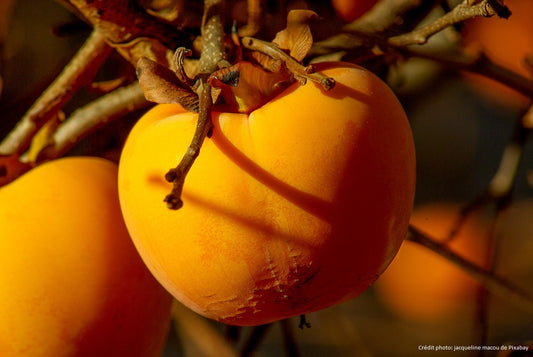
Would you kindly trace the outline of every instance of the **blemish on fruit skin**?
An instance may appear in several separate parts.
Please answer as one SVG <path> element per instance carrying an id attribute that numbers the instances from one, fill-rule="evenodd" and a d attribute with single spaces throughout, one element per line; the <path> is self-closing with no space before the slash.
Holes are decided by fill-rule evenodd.
<path id="1" fill-rule="evenodd" d="M 224 310 L 224 305 L 232 304 L 233 303 L 238 300 L 238 296 L 235 295 L 228 298 L 218 298 L 217 299 L 216 294 L 212 294 L 208 296 L 204 296 L 211 301 L 205 305 L 205 309 L 204 310 L 208 313 L 215 313 L 215 314 L 222 310 Z"/>
<path id="2" fill-rule="evenodd" d="M 268 247 L 265 247 L 265 255 L 267 263 L 267 268 L 270 273 L 271 274 L 274 281 L 274 285 L 277 289 L 278 292 L 282 294 L 283 298 L 286 299 L 288 298 L 287 294 L 283 290 L 281 282 L 276 272 L 276 267 L 275 265 Z"/>
<path id="3" fill-rule="evenodd" d="M 264 315 L 269 313 L 271 307 L 267 303 L 265 306 L 265 301 L 275 304 L 279 310 L 295 311 L 293 309 L 301 309 L 301 313 L 306 313 L 310 312 L 307 305 L 312 303 L 318 299 L 303 292 L 299 288 L 304 288 L 312 282 L 319 272 L 312 272 L 309 276 L 309 269 L 304 269 L 308 273 L 304 275 L 301 274 L 297 275 L 290 273 L 288 283 L 282 283 L 279 275 L 276 271 L 276 265 L 271 255 L 271 268 L 265 267 L 265 272 L 270 275 L 261 280 L 255 282 L 255 288 L 246 295 L 238 296 L 234 295 L 227 298 L 222 298 L 218 297 L 214 294 L 207 296 L 203 296 L 210 302 L 205 305 L 205 314 L 217 316 L 217 320 L 229 324 L 238 324 L 243 320 L 249 321 L 250 316 L 257 316 L 259 322 L 264 320 Z M 274 269 L 276 279 L 270 274 Z M 287 317 L 291 316 L 288 312 Z"/>
<path id="4" fill-rule="evenodd" d="M 290 306 L 290 309 L 307 304 L 314 299 L 298 291 L 298 288 L 307 285 L 313 280 L 318 272 L 314 272 L 310 275 L 294 274 L 294 272 L 289 273 L 289 281 L 283 283 L 277 270 L 277 267 L 270 251 L 266 248 L 265 253 L 266 262 L 265 271 L 268 275 L 261 280 L 256 281 L 254 289 L 246 295 L 240 296 L 233 295 L 226 298 L 218 297 L 216 294 L 204 295 L 205 299 L 210 301 L 205 305 L 205 311 L 207 315 L 215 315 L 220 321 L 231 324 L 251 315 L 260 315 L 265 312 L 264 301 L 275 302 L 283 310 Z M 308 272 L 310 269 L 303 269 Z"/>
<path id="5" fill-rule="evenodd" d="M 297 259 L 301 256 L 291 244 L 291 243 L 288 239 L 286 242 L 287 252 L 288 250 L 288 256 L 290 260 L 294 274 L 298 274 L 298 263 Z"/>
<path id="6" fill-rule="evenodd" d="M 299 284 L 297 285 L 300 286 L 305 285 L 311 282 L 314 277 L 316 276 L 317 272 L 315 272 L 312 274 L 306 279 Z"/>

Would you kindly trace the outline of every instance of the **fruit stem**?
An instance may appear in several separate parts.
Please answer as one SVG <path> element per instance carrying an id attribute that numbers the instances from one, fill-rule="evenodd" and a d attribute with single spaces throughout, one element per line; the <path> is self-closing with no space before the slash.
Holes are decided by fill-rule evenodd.
<path id="1" fill-rule="evenodd" d="M 183 202 L 181 198 L 185 177 L 189 171 L 200 152 L 201 147 L 205 139 L 209 134 L 213 127 L 211 119 L 212 100 L 211 97 L 211 87 L 203 79 L 200 86 L 201 90 L 199 101 L 199 114 L 196 129 L 191 143 L 187 151 L 176 168 L 171 169 L 165 174 L 165 179 L 173 184 L 172 190 L 164 199 L 169 209 L 176 210 L 183 206 Z"/>
<path id="2" fill-rule="evenodd" d="M 220 64 L 224 61 L 224 35 L 222 19 L 224 4 L 224 0 L 205 0 L 201 31 L 203 41 L 202 44 L 202 52 L 199 63 L 198 74 L 200 83 L 197 90 L 199 98 L 199 112 L 197 126 L 191 143 L 187 151 L 179 163 L 177 167 L 171 169 L 165 174 L 165 179 L 173 184 L 171 192 L 165 197 L 164 201 L 169 209 L 177 210 L 183 206 L 183 202 L 181 196 L 185 178 L 199 154 L 205 138 L 210 136 L 213 126 L 211 118 L 212 105 L 211 86 L 206 82 L 209 75 L 218 69 Z"/>
<path id="3" fill-rule="evenodd" d="M 301 329 L 307 328 L 311 328 L 311 324 L 307 321 L 306 316 L 307 315 L 303 314 L 301 316 L 300 314 L 300 319 L 298 327 Z"/>

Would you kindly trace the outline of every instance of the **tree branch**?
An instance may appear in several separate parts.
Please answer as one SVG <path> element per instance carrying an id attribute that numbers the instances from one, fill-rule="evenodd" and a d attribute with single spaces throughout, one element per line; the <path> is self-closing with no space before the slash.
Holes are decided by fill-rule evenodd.
<path id="1" fill-rule="evenodd" d="M 90 36 L 84 44 L 57 78 L 54 81 L 41 95 L 9 134 L 0 144 L 0 155 L 21 154 L 29 145 L 34 135 L 44 124 L 58 113 L 64 105 L 81 86 L 89 84 L 111 51 L 105 40 L 103 33 L 98 30 L 93 30 Z"/>
<path id="2" fill-rule="evenodd" d="M 180 337 L 186 341 L 186 345 L 190 343 L 200 352 L 202 356 L 209 357 L 237 357 L 238 353 L 209 321 L 192 311 L 178 302 L 175 302 L 172 311 L 172 319 L 176 326 L 176 329 Z"/>
<path id="3" fill-rule="evenodd" d="M 533 312 L 533 297 L 518 287 L 503 278 L 489 272 L 446 248 L 444 244 L 440 243 L 434 239 L 429 237 L 411 225 L 408 232 L 407 239 L 423 246 L 429 249 L 458 266 L 478 282 L 487 288 L 490 292 L 507 300 L 519 307 L 528 312 Z"/>
<path id="4" fill-rule="evenodd" d="M 416 29 L 411 32 L 391 37 L 387 40 L 389 45 L 397 47 L 402 47 L 415 44 L 420 45 L 426 43 L 429 38 L 435 34 L 441 31 L 445 28 L 464 21 L 471 18 L 480 17 L 491 17 L 497 14 L 496 13 L 487 0 L 485 0 L 475 5 L 471 6 L 468 4 L 468 0 L 465 0 L 464 2 L 458 5 L 449 12 L 432 22 L 426 25 Z"/>
<path id="5" fill-rule="evenodd" d="M 428 12 L 443 1 L 441 0 L 379 0 L 376 5 L 361 17 L 343 27 L 343 30 L 355 34 L 388 34 L 401 33 L 412 30 L 418 24 L 420 20 L 426 16 Z"/>
<path id="6" fill-rule="evenodd" d="M 525 126 L 527 116 L 525 116 L 519 120 L 515 126 L 513 135 L 505 148 L 501 158 L 498 170 L 491 180 L 487 188 L 488 194 L 496 199 L 503 199 L 511 194 L 512 190 L 515 186 L 518 171 L 518 167 L 523 157 L 524 148 L 531 129 Z M 532 106 L 528 112 L 531 112 Z"/>
<path id="7" fill-rule="evenodd" d="M 45 148 L 38 156 L 39 161 L 53 159 L 62 156 L 84 137 L 114 120 L 120 118 L 129 113 L 142 108 L 147 107 L 150 103 L 145 100 L 144 95 L 139 86 L 138 81 L 127 86 L 119 88 L 74 111 L 70 117 L 59 126 L 53 136 L 53 144 Z"/>
<path id="8" fill-rule="evenodd" d="M 481 52 L 474 56 L 468 55 L 461 51 L 443 52 L 436 52 L 424 50 L 417 50 L 404 48 L 399 50 L 404 56 L 422 58 L 437 62 L 443 65 L 456 70 L 464 70 L 470 72 L 479 74 L 497 81 L 533 99 L 533 81 L 507 68 L 497 64 L 490 60 L 485 54 Z"/>
<path id="9" fill-rule="evenodd" d="M 310 53 L 312 55 L 322 55 L 345 50 L 350 52 L 366 48 L 371 48 L 376 45 L 386 48 L 388 45 L 387 41 L 389 37 L 412 31 L 427 15 L 436 6 L 443 2 L 443 0 L 379 0 L 374 7 L 357 19 L 343 27 L 341 32 L 321 41 L 315 42 Z"/>
<path id="10" fill-rule="evenodd" d="M 138 9 L 131 0 L 114 1 L 106 0 L 58 0 L 63 4 L 72 9 L 95 28 L 101 30 L 109 41 L 114 44 L 120 44 L 132 41 L 136 38 L 143 37 L 155 38 L 165 45 L 170 48 L 175 48 L 179 44 L 187 46 L 192 39 L 191 35 L 153 17 Z"/>

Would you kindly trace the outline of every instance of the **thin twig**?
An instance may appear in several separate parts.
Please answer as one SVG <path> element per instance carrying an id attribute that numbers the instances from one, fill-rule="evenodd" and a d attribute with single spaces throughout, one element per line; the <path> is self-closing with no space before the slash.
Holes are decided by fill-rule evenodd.
<path id="1" fill-rule="evenodd" d="M 490 229 L 487 241 L 486 240 L 487 246 L 484 261 L 484 267 L 488 274 L 493 275 L 497 274 L 498 253 L 500 249 L 501 241 L 501 236 L 499 233 L 501 230 L 501 226 L 505 219 L 505 213 L 507 212 L 508 204 L 504 205 L 505 206 L 498 205 Z M 479 336 L 479 345 L 486 345 L 488 340 L 489 330 L 489 309 L 491 296 L 486 286 L 480 286 L 477 292 L 476 300 L 477 300 L 476 308 L 477 312 L 477 324 L 479 328 L 476 329 Z"/>
<path id="2" fill-rule="evenodd" d="M 391 46 L 388 43 L 388 38 L 413 31 L 419 24 L 436 6 L 443 2 L 442 0 L 380 0 L 367 12 L 357 19 L 343 27 L 341 32 L 323 40 L 314 43 L 309 55 L 325 55 L 342 51 L 352 55 L 367 57 L 367 53 L 376 45 L 386 49 Z"/>
<path id="3" fill-rule="evenodd" d="M 253 328 L 251 333 L 247 340 L 244 344 L 240 352 L 240 357 L 246 357 L 251 356 L 260 344 L 268 331 L 272 325 L 271 323 L 268 324 L 260 325 Z"/>
<path id="4" fill-rule="evenodd" d="M 475 197 L 461 209 L 461 213 L 454 225 L 446 242 L 454 238 L 464 223 L 472 213 L 481 207 L 490 204 L 494 204 L 497 213 L 503 210 L 510 204 L 514 187 L 516 183 L 519 164 L 521 163 L 526 143 L 532 128 L 529 125 L 529 117 L 533 111 L 532 105 L 527 112 L 516 123 L 511 137 L 502 154 L 498 168 L 485 190 Z"/>
<path id="5" fill-rule="evenodd" d="M 45 148 L 42 153 L 38 156 L 39 160 L 49 160 L 63 155 L 84 137 L 114 120 L 120 118 L 129 113 L 148 106 L 150 103 L 145 100 L 144 95 L 139 86 L 138 81 L 126 86 L 115 90 L 80 108 L 73 112 L 71 116 L 58 127 L 53 137 L 53 145 Z"/>
<path id="6" fill-rule="evenodd" d="M 55 116 L 64 105 L 81 86 L 89 84 L 111 51 L 105 40 L 105 36 L 99 30 L 93 30 L 91 35 L 65 68 L 55 80 L 36 101 L 15 127 L 0 144 L 0 155 L 21 154 L 29 145 L 33 137 L 42 126 L 49 120 Z"/>
<path id="7" fill-rule="evenodd" d="M 172 316 L 173 320 L 176 324 L 176 329 L 181 338 L 194 346 L 196 351 L 201 353 L 202 356 L 209 357 L 238 357 L 237 353 L 224 338 L 222 334 L 218 331 L 205 319 L 176 301 L 172 310 Z"/>
<path id="8" fill-rule="evenodd" d="M 429 249 L 455 264 L 462 269 L 477 281 L 488 289 L 492 293 L 505 299 L 528 312 L 533 314 L 533 297 L 515 285 L 501 277 L 491 273 L 448 249 L 441 243 L 419 231 L 415 227 L 410 226 L 407 237 L 407 239 L 423 246 Z"/>
<path id="9" fill-rule="evenodd" d="M 137 6 L 133 6 L 131 1 L 90 0 L 57 0 L 61 3 L 75 11 L 95 28 L 103 32 L 110 43 L 117 44 L 128 42 L 140 37 L 148 37 L 157 39 L 170 48 L 175 48 L 179 44 L 187 47 L 192 39 L 191 35 L 176 28 L 145 13 Z"/>
<path id="10" fill-rule="evenodd" d="M 533 81 L 517 73 L 510 69 L 495 63 L 482 52 L 480 52 L 475 55 L 468 55 L 462 51 L 444 52 L 439 52 L 407 48 L 397 49 L 404 55 L 408 57 L 416 57 L 434 61 L 440 64 L 453 69 L 466 71 L 479 74 L 497 81 L 533 99 Z"/>
<path id="11" fill-rule="evenodd" d="M 283 343 L 285 351 L 285 355 L 289 357 L 298 357 L 301 355 L 295 338 L 291 324 L 291 319 L 284 319 L 280 321 L 283 337 Z"/>
<path id="12" fill-rule="evenodd" d="M 470 215 L 476 210 L 485 205 L 494 204 L 495 212 L 487 242 L 487 248 L 483 267 L 486 274 L 493 277 L 497 274 L 497 256 L 501 242 L 499 232 L 507 210 L 510 205 L 517 177 L 518 167 L 522 159 L 524 149 L 530 130 L 528 123 L 530 110 L 516 122 L 512 136 L 503 152 L 498 169 L 484 192 L 476 197 L 463 208 L 460 215 L 451 232 L 449 239 L 453 238 Z M 476 296 L 477 304 L 477 326 L 476 330 L 479 334 L 479 345 L 486 344 L 488 336 L 488 312 L 490 301 L 489 291 L 492 289 L 484 283 L 478 291 Z M 501 291 L 504 297 L 508 293 Z M 514 292 L 520 294 L 520 290 Z"/>
<path id="13" fill-rule="evenodd" d="M 488 186 L 488 194 L 498 200 L 505 199 L 506 196 L 510 195 L 512 190 L 515 186 L 519 165 L 523 157 L 524 148 L 528 137 L 529 137 L 530 129 L 524 126 L 525 116 L 516 122 L 513 133 L 503 152 L 498 169 L 496 173 L 491 180 Z"/>
<path id="14" fill-rule="evenodd" d="M 344 31 L 356 34 L 394 34 L 410 31 L 437 5 L 444 1 L 440 0 L 379 0 L 375 6 L 362 16 L 351 23 L 343 27 Z"/>
<path id="15" fill-rule="evenodd" d="M 428 24 L 416 29 L 411 32 L 391 37 L 388 40 L 388 44 L 397 47 L 402 47 L 415 44 L 420 45 L 426 43 L 430 37 L 448 27 L 471 18 L 480 17 L 491 17 L 496 15 L 496 11 L 491 7 L 487 0 L 485 0 L 473 6 L 468 5 L 468 1 L 466 0 L 464 2 L 458 5 L 449 12 L 432 22 Z"/>
<path id="16" fill-rule="evenodd" d="M 260 52 L 276 60 L 279 60 L 285 63 L 288 70 L 298 79 L 304 83 L 306 79 L 308 79 L 317 83 L 327 90 L 331 89 L 335 84 L 334 79 L 323 75 L 314 71 L 314 67 L 312 65 L 306 66 L 301 65 L 301 64 L 273 43 L 264 41 L 250 37 L 245 37 L 241 39 L 243 47 L 251 50 Z"/>

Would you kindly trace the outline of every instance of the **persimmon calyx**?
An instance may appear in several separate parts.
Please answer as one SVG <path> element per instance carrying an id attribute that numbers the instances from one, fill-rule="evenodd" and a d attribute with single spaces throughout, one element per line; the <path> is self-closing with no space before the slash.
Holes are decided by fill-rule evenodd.
<path id="1" fill-rule="evenodd" d="M 168 104 L 173 103 L 182 105 L 187 110 L 194 112 L 198 112 L 199 108 L 199 101 L 198 96 L 187 84 L 180 81 L 181 71 L 177 74 L 168 68 L 142 56 L 137 63 L 137 75 L 140 87 L 145 94 L 145 98 L 149 101 L 161 104 Z"/>
<path id="2" fill-rule="evenodd" d="M 291 72 L 295 79 L 303 85 L 306 84 L 307 80 L 310 80 L 320 85 L 326 91 L 331 89 L 335 86 L 335 81 L 333 78 L 325 76 L 315 71 L 314 66 L 310 65 L 306 66 L 303 65 L 284 51 L 274 43 L 271 43 L 250 37 L 244 37 L 242 40 L 243 47 L 258 52 L 282 63 L 286 66 L 287 70 Z"/>
<path id="3" fill-rule="evenodd" d="M 280 67 L 278 71 L 274 72 L 268 71 L 259 66 L 247 61 L 242 61 L 230 67 L 224 68 L 215 72 L 209 76 L 208 82 L 212 87 L 220 89 L 222 98 L 224 99 L 223 109 L 227 112 L 233 112 L 248 113 L 268 102 L 276 95 L 293 82 L 293 76 L 284 68 Z"/>
<path id="4" fill-rule="evenodd" d="M 191 55 L 191 51 L 185 48 L 176 49 L 173 62 L 175 71 L 146 58 L 140 58 L 137 64 L 137 73 L 140 85 L 147 100 L 158 103 L 179 103 L 188 111 L 199 112 L 198 86 L 199 80 L 207 77 L 209 85 L 213 88 L 212 95 L 212 102 L 220 111 L 249 113 L 267 102 L 296 80 L 303 86 L 309 80 L 316 82 L 328 91 L 335 85 L 335 80 L 316 72 L 312 65 L 305 66 L 301 63 L 312 46 L 313 40 L 309 23 L 319 15 L 310 10 L 291 10 L 288 15 L 286 28 L 278 33 L 272 42 L 266 42 L 250 37 L 243 37 L 242 42 L 234 39 L 237 48 L 250 50 L 250 58 L 256 62 L 243 61 L 241 55 L 234 65 L 224 59 L 217 64 L 219 69 L 209 73 L 197 73 L 192 79 L 187 75 L 185 69 L 185 57 Z"/>

